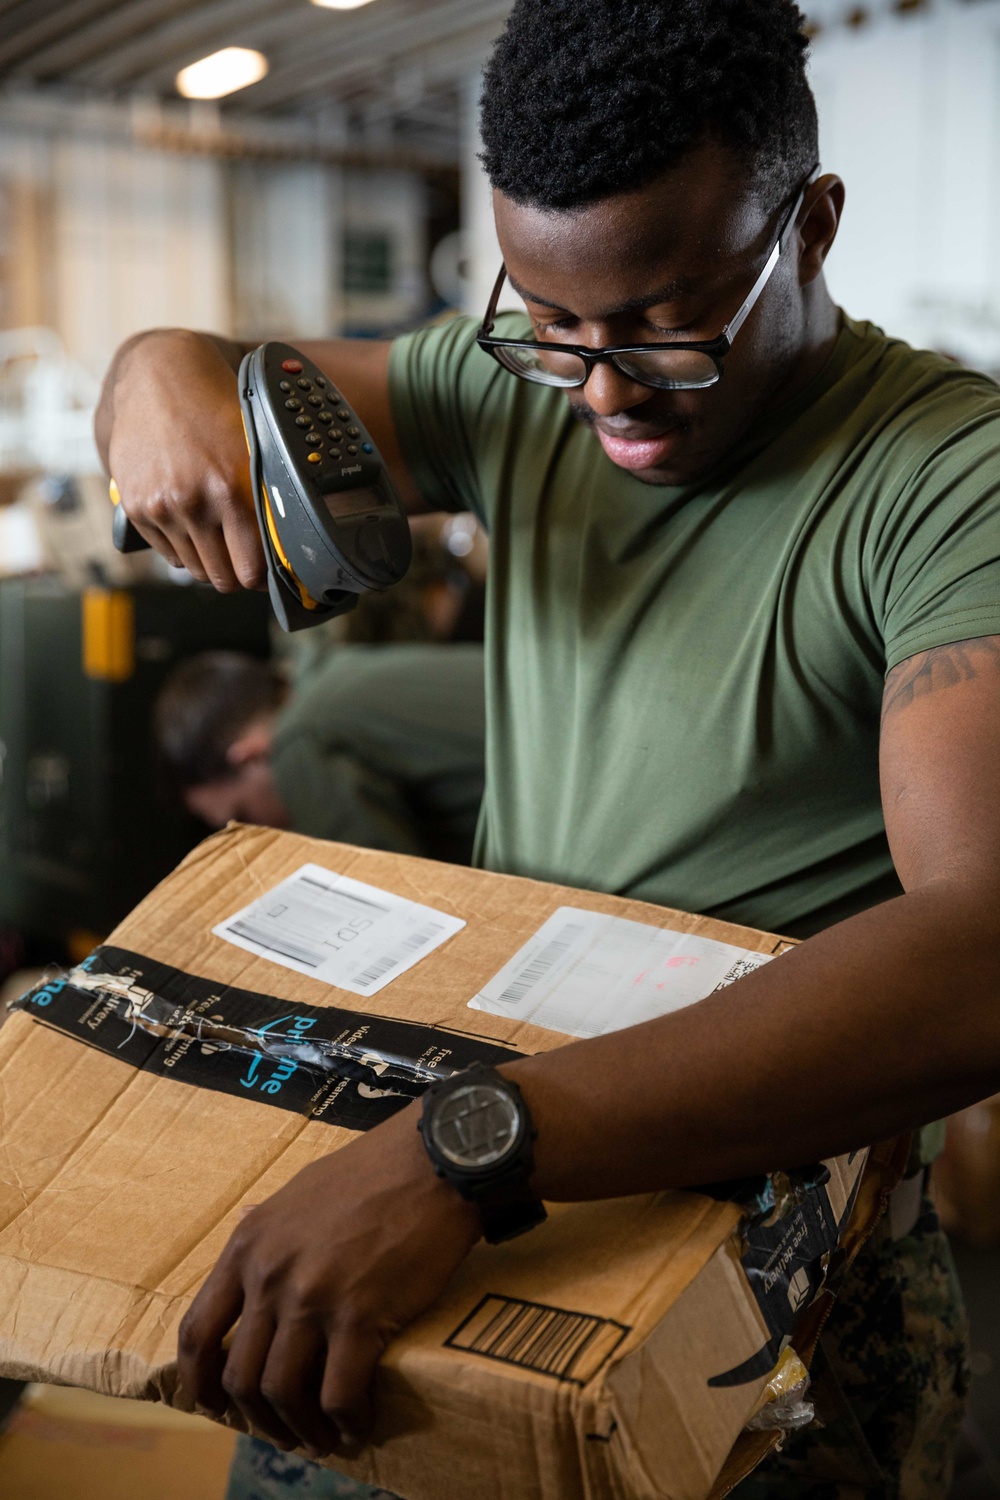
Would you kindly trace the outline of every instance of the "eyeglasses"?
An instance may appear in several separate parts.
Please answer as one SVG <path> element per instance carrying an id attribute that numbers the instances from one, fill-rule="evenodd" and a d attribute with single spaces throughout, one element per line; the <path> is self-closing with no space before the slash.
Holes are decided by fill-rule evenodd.
<path id="1" fill-rule="evenodd" d="M 635 382 L 658 389 L 693 390 L 708 388 L 722 379 L 723 359 L 766 286 L 785 247 L 786 237 L 797 220 L 806 192 L 821 171 L 818 163 L 808 176 L 783 221 L 766 262 L 743 304 L 719 336 L 711 341 L 655 343 L 598 348 L 532 340 L 502 339 L 491 337 L 500 293 L 507 275 L 506 266 L 502 266 L 476 342 L 506 369 L 518 377 L 539 384 L 564 388 L 579 388 L 586 384 L 595 365 L 606 361 Z"/>

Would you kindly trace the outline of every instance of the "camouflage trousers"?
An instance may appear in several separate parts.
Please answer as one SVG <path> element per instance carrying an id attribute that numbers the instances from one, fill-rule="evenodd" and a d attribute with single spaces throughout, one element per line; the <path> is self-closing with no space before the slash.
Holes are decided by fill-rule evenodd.
<path id="1" fill-rule="evenodd" d="M 893 1243 L 886 1216 L 860 1253 L 847 1278 L 821 1338 L 813 1364 L 814 1423 L 794 1435 L 731 1493 L 731 1500 L 944 1500 L 950 1486 L 953 1447 L 963 1414 L 968 1384 L 965 1314 L 949 1248 L 929 1200 L 925 1199 L 920 1217 L 912 1233 Z M 241 1438 L 225 1500 L 392 1500 L 391 1496 L 252 1439 Z"/>
<path id="2" fill-rule="evenodd" d="M 242 1436 L 238 1439 L 230 1473 L 225 1500 L 396 1500 L 388 1492 L 366 1485 L 294 1455 L 285 1454 L 259 1439 Z"/>
<path id="3" fill-rule="evenodd" d="M 968 1386 L 966 1317 L 950 1250 L 927 1198 L 913 1232 L 893 1243 L 886 1215 L 853 1264 L 819 1342 L 812 1369 L 816 1421 L 785 1440 L 785 1444 L 732 1492 L 731 1500 L 945 1500 L 950 1489 L 954 1446 L 964 1412 Z"/>

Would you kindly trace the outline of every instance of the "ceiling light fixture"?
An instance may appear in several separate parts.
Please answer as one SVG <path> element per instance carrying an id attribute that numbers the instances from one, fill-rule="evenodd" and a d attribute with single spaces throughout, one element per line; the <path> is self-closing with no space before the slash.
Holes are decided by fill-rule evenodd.
<path id="1" fill-rule="evenodd" d="M 371 0 L 310 0 L 313 4 L 323 8 L 328 8 L 342 10 L 349 10 L 354 9 L 366 4 L 371 3 Z"/>
<path id="2" fill-rule="evenodd" d="M 191 64 L 177 73 L 175 82 L 178 91 L 182 96 L 192 99 L 217 99 L 260 81 L 267 74 L 269 67 L 266 57 L 258 51 L 241 47 L 227 47 Z"/>

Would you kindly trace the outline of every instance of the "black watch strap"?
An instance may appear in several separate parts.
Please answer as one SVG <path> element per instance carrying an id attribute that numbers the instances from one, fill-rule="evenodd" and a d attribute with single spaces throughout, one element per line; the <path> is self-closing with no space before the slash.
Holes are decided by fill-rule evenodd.
<path id="1" fill-rule="evenodd" d="M 462 1194 L 477 1207 L 483 1227 L 484 1236 L 488 1243 L 497 1244 L 514 1238 L 537 1226 L 547 1218 L 545 1206 L 531 1191 L 523 1176 L 519 1174 L 508 1182 L 495 1182 L 477 1191 L 465 1189 Z"/>

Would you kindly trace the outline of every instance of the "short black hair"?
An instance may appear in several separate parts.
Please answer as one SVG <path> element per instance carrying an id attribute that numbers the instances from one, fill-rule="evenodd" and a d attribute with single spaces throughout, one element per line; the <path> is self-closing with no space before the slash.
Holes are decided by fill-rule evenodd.
<path id="1" fill-rule="evenodd" d="M 153 713 L 154 745 L 162 790 L 175 796 L 193 787 L 209 784 L 235 774 L 228 760 L 228 750 L 252 723 L 277 711 L 287 694 L 286 684 L 275 666 L 240 651 L 209 651 L 181 662 L 168 676 L 156 700 Z"/>
<path id="2" fill-rule="evenodd" d="M 819 158 L 816 106 L 806 76 L 805 18 L 793 0 L 517 0 L 485 71 L 481 103 L 482 159 L 492 185 L 514 201 L 550 210 L 569 209 L 644 186 L 677 165 L 689 151 L 712 139 L 733 150 L 761 187 L 777 201 L 800 185 Z"/>

